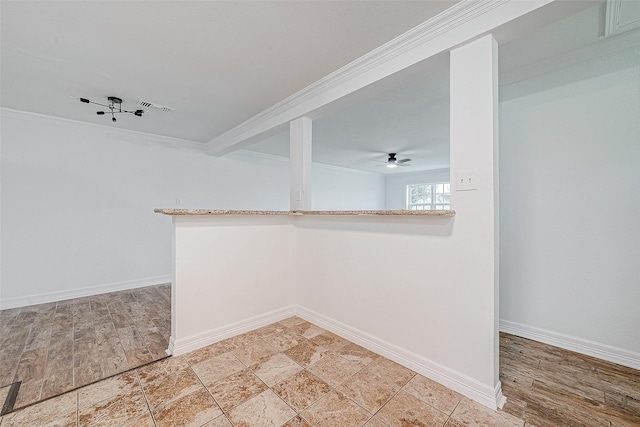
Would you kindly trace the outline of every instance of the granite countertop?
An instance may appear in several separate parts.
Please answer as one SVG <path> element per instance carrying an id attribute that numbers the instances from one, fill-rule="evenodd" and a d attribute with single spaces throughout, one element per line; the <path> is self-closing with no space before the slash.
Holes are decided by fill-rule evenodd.
<path id="1" fill-rule="evenodd" d="M 426 210 L 422 211 L 396 210 L 356 210 L 334 211 L 304 211 L 300 210 L 284 211 L 237 210 L 222 210 L 200 209 L 180 209 L 168 208 L 166 209 L 155 209 L 154 212 L 167 215 L 173 215 L 183 216 L 194 215 L 217 216 L 226 215 L 282 215 L 305 216 L 441 216 L 455 216 L 455 210 Z"/>

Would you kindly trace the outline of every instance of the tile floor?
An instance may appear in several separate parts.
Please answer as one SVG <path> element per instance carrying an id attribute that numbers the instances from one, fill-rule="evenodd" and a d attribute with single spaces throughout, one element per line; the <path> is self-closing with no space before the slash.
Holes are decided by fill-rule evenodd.
<path id="1" fill-rule="evenodd" d="M 165 284 L 57 302 L 0 311 L 0 387 L 18 381 L 23 381 L 14 408 L 21 407 L 96 381 L 167 356 L 165 352 L 170 334 L 170 284 Z"/>
<path id="2" fill-rule="evenodd" d="M 525 422 L 508 413 L 492 411 L 406 368 L 296 317 L 291 318 L 226 340 L 178 357 L 169 358 L 128 372 L 6 415 L 0 422 L 0 427 L 23 426 L 114 426 L 299 427 L 340 427 L 523 426 Z"/>

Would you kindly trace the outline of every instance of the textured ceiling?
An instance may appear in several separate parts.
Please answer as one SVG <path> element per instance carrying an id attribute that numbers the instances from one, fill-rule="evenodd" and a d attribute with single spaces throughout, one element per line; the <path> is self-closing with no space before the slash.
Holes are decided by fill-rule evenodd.
<path id="1" fill-rule="evenodd" d="M 123 108 L 132 108 L 141 99 L 176 108 L 172 113 L 153 112 L 147 119 L 123 114 L 113 126 L 201 142 L 206 142 L 337 69 L 452 6 L 457 1 L 367 1 L 102 1 L 98 2 L 56 1 L 1 1 L 1 106 L 8 108 L 112 126 L 108 118 L 96 116 L 94 107 L 68 99 L 71 95 L 106 103 L 106 96 L 118 96 L 124 100 Z"/>

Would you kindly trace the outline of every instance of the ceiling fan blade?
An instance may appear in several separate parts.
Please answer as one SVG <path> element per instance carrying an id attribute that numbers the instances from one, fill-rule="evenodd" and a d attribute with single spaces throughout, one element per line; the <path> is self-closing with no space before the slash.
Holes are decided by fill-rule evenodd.
<path id="1" fill-rule="evenodd" d="M 397 161 L 398 164 L 400 164 L 411 161 L 411 159 L 407 158 L 406 159 L 398 160 Z"/>

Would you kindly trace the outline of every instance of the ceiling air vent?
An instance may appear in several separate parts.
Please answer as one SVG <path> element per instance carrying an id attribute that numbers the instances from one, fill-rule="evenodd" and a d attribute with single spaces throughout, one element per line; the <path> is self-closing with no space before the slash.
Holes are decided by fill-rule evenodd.
<path id="1" fill-rule="evenodd" d="M 149 101 L 139 100 L 137 104 L 145 108 L 150 109 L 160 110 L 166 112 L 173 112 L 174 108 L 150 102 Z"/>

